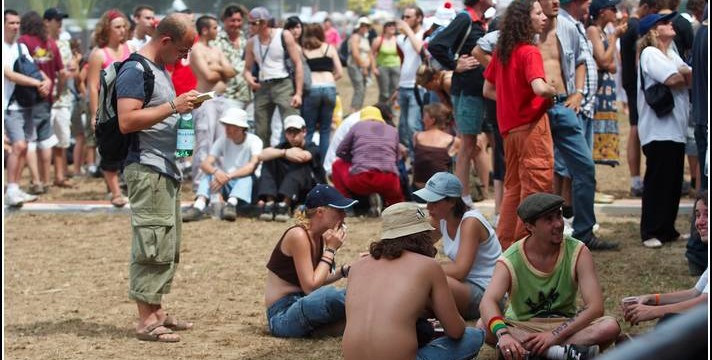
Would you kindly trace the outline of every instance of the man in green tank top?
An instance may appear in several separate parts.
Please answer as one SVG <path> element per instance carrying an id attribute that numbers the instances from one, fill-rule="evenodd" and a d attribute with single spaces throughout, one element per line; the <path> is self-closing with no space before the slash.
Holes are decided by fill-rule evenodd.
<path id="1" fill-rule="evenodd" d="M 517 211 L 530 235 L 513 244 L 498 260 L 490 284 L 486 290 L 480 305 L 481 318 L 477 326 L 486 330 L 486 343 L 495 346 L 503 359 L 527 359 L 529 354 L 548 359 L 589 359 L 597 355 L 600 348 L 604 348 L 613 343 L 620 333 L 620 326 L 615 318 L 603 315 L 604 310 L 602 293 L 589 249 L 579 240 L 563 235 L 562 198 L 556 195 L 544 193 L 536 193 L 524 198 Z M 509 305 L 503 317 L 498 305 L 508 293 Z M 584 307 L 577 311 L 576 299 L 580 289 Z"/>

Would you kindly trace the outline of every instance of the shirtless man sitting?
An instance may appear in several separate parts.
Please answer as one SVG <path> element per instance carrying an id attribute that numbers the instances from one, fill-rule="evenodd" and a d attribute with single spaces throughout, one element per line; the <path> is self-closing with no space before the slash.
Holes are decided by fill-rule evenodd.
<path id="1" fill-rule="evenodd" d="M 530 235 L 515 243 L 505 251 L 497 262 L 491 281 L 480 303 L 481 318 L 476 325 L 487 332 L 486 343 L 495 346 L 505 360 L 525 359 L 529 353 L 547 359 L 570 360 L 586 360 L 597 356 L 599 348 L 605 348 L 615 340 L 620 332 L 620 327 L 615 318 L 604 316 L 603 295 L 596 273 L 591 252 L 583 243 L 569 236 L 563 236 L 563 220 L 561 207 L 564 201 L 560 196 L 546 193 L 536 193 L 524 198 L 517 211 Z M 509 294 L 509 306 L 503 317 L 498 305 L 505 295 Z M 584 306 L 578 312 L 576 298 L 580 290 Z"/>
<path id="2" fill-rule="evenodd" d="M 416 204 L 401 202 L 387 208 L 382 212 L 383 224 L 381 240 L 370 244 L 370 255 L 354 263 L 349 271 L 346 301 L 346 318 L 347 322 L 342 345 L 345 359 L 469 359 L 475 357 L 483 343 L 484 331 L 466 326 L 463 318 L 459 314 L 442 268 L 433 258 L 437 252 L 430 232 L 435 229 L 429 224 L 427 215 Z M 444 329 L 444 336 L 429 341 L 420 348 L 415 324 L 427 309 L 433 312 Z"/>
<path id="3" fill-rule="evenodd" d="M 196 27 L 199 34 L 198 41 L 193 45 L 190 55 L 190 66 L 197 80 L 197 91 L 201 93 L 213 91 L 217 94 L 225 93 L 227 81 L 237 75 L 236 71 L 221 49 L 211 43 L 217 38 L 218 30 L 218 23 L 215 17 L 206 15 L 200 17 L 196 22 Z M 218 124 L 218 120 L 226 109 L 226 102 L 221 96 L 207 102 L 193 113 L 195 124 L 196 143 L 192 165 L 192 178 L 195 189 L 203 174 L 199 166 L 207 156 L 211 146 L 222 134 Z"/>

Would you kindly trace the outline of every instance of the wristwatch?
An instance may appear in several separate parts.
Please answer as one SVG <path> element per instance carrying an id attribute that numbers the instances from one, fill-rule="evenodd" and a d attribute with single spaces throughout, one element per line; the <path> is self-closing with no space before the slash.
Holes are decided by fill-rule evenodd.
<path id="1" fill-rule="evenodd" d="M 582 95 L 582 96 L 585 95 L 584 92 L 584 90 L 579 88 L 580 89 L 576 89 L 576 92 Z"/>

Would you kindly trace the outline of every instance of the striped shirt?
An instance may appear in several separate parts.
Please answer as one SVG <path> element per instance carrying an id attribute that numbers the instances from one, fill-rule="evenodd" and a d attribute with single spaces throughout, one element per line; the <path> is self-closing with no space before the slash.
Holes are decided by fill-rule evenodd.
<path id="1" fill-rule="evenodd" d="M 578 32 L 575 25 L 570 22 L 565 20 L 561 12 L 557 18 L 556 34 L 560 45 L 560 63 L 564 79 L 562 79 L 566 84 L 567 94 L 572 95 L 576 92 L 575 77 L 576 67 L 585 62 L 585 57 L 581 48 L 581 43 Z"/>
<path id="2" fill-rule="evenodd" d="M 596 94 L 598 86 L 598 69 L 593 57 L 592 46 L 586 35 L 586 32 L 583 24 L 575 19 L 564 9 L 560 9 L 559 14 L 560 14 L 559 21 L 567 21 L 575 25 L 579 35 L 581 52 L 585 58 L 586 70 L 586 74 L 584 92 L 584 98 L 581 105 L 583 115 L 591 119 L 594 117 L 595 110 Z"/>
<path id="3" fill-rule="evenodd" d="M 398 157 L 398 135 L 397 131 L 394 127 L 379 121 L 360 121 L 351 128 L 339 146 L 336 153 L 338 157 L 352 163 L 349 173 L 353 175 L 371 170 L 378 170 L 384 172 L 399 174 L 395 163 Z"/>

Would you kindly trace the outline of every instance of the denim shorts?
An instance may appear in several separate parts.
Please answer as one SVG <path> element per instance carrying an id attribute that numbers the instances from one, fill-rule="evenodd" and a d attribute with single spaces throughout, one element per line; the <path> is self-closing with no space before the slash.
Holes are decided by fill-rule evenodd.
<path id="1" fill-rule="evenodd" d="M 31 109 L 27 108 L 26 109 L 10 110 L 5 110 L 4 127 L 5 132 L 8 137 L 11 144 L 21 141 L 31 141 L 34 133 L 34 127 L 31 118 Z"/>
<path id="2" fill-rule="evenodd" d="M 482 126 L 484 115 L 484 100 L 482 97 L 466 95 L 451 95 L 453 106 L 453 112 L 458 130 L 458 134 L 463 134 L 476 135 L 482 132 Z"/>
<path id="3" fill-rule="evenodd" d="M 464 284 L 468 285 L 470 289 L 470 293 L 467 311 L 464 315 L 465 320 L 472 320 L 476 319 L 480 317 L 479 308 L 480 303 L 483 297 L 485 290 L 480 286 L 465 280 Z"/>

